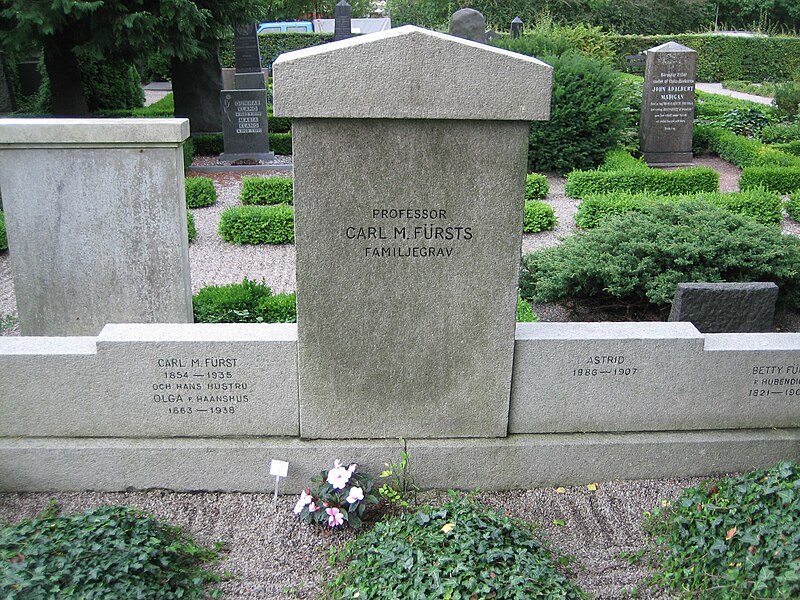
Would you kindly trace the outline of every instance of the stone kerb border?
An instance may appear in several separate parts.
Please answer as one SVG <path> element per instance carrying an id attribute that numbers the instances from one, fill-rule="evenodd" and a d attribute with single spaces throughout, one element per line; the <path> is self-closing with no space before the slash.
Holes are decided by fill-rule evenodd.
<path id="1" fill-rule="evenodd" d="M 376 468 L 397 458 L 398 440 L 306 440 L 299 439 L 296 336 L 295 325 L 152 325 L 108 325 L 98 337 L 0 338 L 0 491 L 152 488 L 159 487 L 182 490 L 212 489 L 251 491 L 267 489 L 265 466 L 270 457 L 288 460 L 294 465 L 285 492 L 301 490 L 309 475 L 337 456 Z M 689 323 L 518 324 L 508 437 L 492 439 L 408 439 L 419 481 L 423 486 L 499 489 L 606 479 L 695 475 L 746 469 L 800 456 L 800 334 L 700 334 Z"/>

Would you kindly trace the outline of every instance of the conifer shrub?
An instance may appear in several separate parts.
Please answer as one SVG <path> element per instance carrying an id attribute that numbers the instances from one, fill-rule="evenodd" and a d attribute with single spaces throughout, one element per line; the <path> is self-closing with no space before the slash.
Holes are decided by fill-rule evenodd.
<path id="1" fill-rule="evenodd" d="M 293 204 L 293 179 L 290 177 L 281 177 L 277 176 L 269 177 L 252 177 L 244 176 L 242 179 L 242 187 L 239 198 L 243 204 L 256 204 L 260 205 L 281 204 Z"/>
<path id="2" fill-rule="evenodd" d="M 525 201 L 524 208 L 523 233 L 535 233 L 547 230 L 551 230 L 555 228 L 557 224 L 557 218 L 554 213 L 553 208 L 548 204 L 537 200 Z"/>
<path id="3" fill-rule="evenodd" d="M 187 209 L 187 229 L 188 241 L 191 243 L 196 239 L 197 233 L 196 227 L 193 215 Z"/>
<path id="4" fill-rule="evenodd" d="M 222 212 L 218 231 L 221 237 L 226 241 L 237 244 L 285 244 L 294 242 L 294 212 L 293 207 L 281 204 L 272 206 L 236 206 L 227 208 Z"/>
<path id="5" fill-rule="evenodd" d="M 546 176 L 536 173 L 529 173 L 526 178 L 525 201 L 545 199 L 549 192 L 549 186 Z"/>
<path id="6" fill-rule="evenodd" d="M 763 189 L 782 194 L 788 194 L 800 189 L 800 166 L 788 168 L 764 166 L 766 167 L 747 167 L 743 170 L 739 180 L 739 186 L 741 190 Z"/>
<path id="7" fill-rule="evenodd" d="M 217 199 L 217 193 L 213 181 L 207 177 L 186 177 L 185 182 L 186 204 L 188 208 L 200 208 L 213 205 Z"/>
<path id="8" fill-rule="evenodd" d="M 685 194 L 718 191 L 719 183 L 719 174 L 712 169 L 704 167 L 694 167 L 672 171 L 636 167 L 632 169 L 616 171 L 573 171 L 568 175 L 565 190 L 566 195 L 576 198 L 583 198 L 590 195 L 624 192 L 635 193 L 650 192 L 663 195 Z"/>
<path id="9" fill-rule="evenodd" d="M 776 225 L 782 222 L 781 198 L 776 194 L 757 189 L 745 192 L 719 193 L 712 192 L 692 195 L 662 196 L 648 193 L 640 194 L 621 193 L 590 196 L 586 197 L 579 206 L 575 218 L 576 226 L 586 229 L 596 227 L 610 217 L 643 210 L 647 206 L 654 202 L 703 201 L 727 210 L 732 213 L 744 216 L 764 225 Z"/>
<path id="10" fill-rule="evenodd" d="M 274 295 L 266 284 L 244 278 L 241 283 L 204 287 L 193 296 L 193 311 L 195 323 L 259 323 L 296 322 L 296 302 L 294 293 Z"/>
<path id="11" fill-rule="evenodd" d="M 558 246 L 527 254 L 523 258 L 520 286 L 522 296 L 536 302 L 554 302 L 568 298 L 584 299 L 591 298 L 632 305 L 649 303 L 658 306 L 671 304 L 678 282 L 737 282 L 772 281 L 780 287 L 780 300 L 791 307 L 800 307 L 800 238 L 783 234 L 775 228 L 762 225 L 704 202 L 681 201 L 665 203 L 653 203 L 640 211 L 608 219 L 598 227 L 567 238 Z"/>
<path id="12" fill-rule="evenodd" d="M 8 250 L 8 244 L 5 224 L 4 217 L 4 212 L 0 210 L 0 252 Z"/>
<path id="13" fill-rule="evenodd" d="M 558 57 L 544 59 L 554 67 L 550 121 L 532 122 L 529 141 L 528 162 L 530 171 L 553 171 L 563 174 L 576 169 L 589 169 L 599 166 L 608 150 L 616 146 L 621 138 L 625 122 L 623 111 L 625 103 L 618 75 L 607 62 L 573 53 L 568 53 Z"/>

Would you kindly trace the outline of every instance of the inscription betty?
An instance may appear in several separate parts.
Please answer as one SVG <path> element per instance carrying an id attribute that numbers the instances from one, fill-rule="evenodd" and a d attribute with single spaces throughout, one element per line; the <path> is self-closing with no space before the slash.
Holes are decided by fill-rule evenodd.
<path id="1" fill-rule="evenodd" d="M 800 365 L 790 364 L 792 365 L 761 365 L 753 366 L 751 372 L 752 376 L 763 376 L 753 380 L 753 387 L 748 392 L 749 397 L 787 396 L 800 397 Z"/>

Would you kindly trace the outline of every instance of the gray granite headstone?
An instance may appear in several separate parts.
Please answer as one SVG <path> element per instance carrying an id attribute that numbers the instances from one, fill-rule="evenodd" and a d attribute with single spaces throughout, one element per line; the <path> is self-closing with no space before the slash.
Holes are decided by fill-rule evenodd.
<path id="1" fill-rule="evenodd" d="M 455 12 L 451 17 L 449 31 L 450 35 L 482 43 L 486 43 L 486 21 L 484 15 L 478 11 L 470 8 L 465 8 Z"/>
<path id="2" fill-rule="evenodd" d="M 264 89 L 254 89 L 250 90 L 223 90 L 221 93 L 224 151 L 220 156 L 221 160 L 227 161 L 246 160 L 272 160 L 275 156 L 269 150 L 267 119 L 266 94 Z"/>
<path id="3" fill-rule="evenodd" d="M 510 33 L 511 37 L 515 39 L 519 38 L 522 32 L 523 28 L 523 21 L 517 15 L 512 21 L 510 25 Z"/>
<path id="4" fill-rule="evenodd" d="M 345 0 L 341 0 L 336 4 L 335 11 L 335 16 L 334 33 L 333 42 L 352 37 L 352 29 L 351 8 L 349 3 Z"/>
<path id="5" fill-rule="evenodd" d="M 680 283 L 677 288 L 668 321 L 690 321 L 703 333 L 755 333 L 772 331 L 773 321 L 778 293 L 778 286 L 771 282 L 755 282 L 751 283 Z"/>
<path id="6" fill-rule="evenodd" d="M 696 61 L 696 51 L 675 42 L 668 42 L 646 51 L 646 61 L 643 97 L 640 118 L 640 149 L 647 163 L 653 166 L 680 166 L 692 163 L 692 142 Z"/>
<path id="7" fill-rule="evenodd" d="M 235 24 L 234 29 L 235 71 L 235 89 L 254 89 L 265 88 L 264 76 L 262 70 L 259 46 L 255 23 Z"/>
<path id="8" fill-rule="evenodd" d="M 293 117 L 301 435 L 306 438 L 483 437 L 506 436 L 515 325 L 515 312 L 529 121 L 549 118 L 551 68 L 535 59 L 410 26 L 283 54 L 273 65 L 275 115 Z"/>

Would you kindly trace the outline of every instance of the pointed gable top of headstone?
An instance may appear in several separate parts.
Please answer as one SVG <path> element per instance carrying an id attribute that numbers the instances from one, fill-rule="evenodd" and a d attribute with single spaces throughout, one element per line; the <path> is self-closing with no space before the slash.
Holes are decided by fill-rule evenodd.
<path id="1" fill-rule="evenodd" d="M 688 47 L 674 41 L 670 41 L 646 50 L 645 53 L 697 53 L 694 49 Z"/>
<path id="2" fill-rule="evenodd" d="M 273 66 L 274 116 L 334 118 L 461 119 L 497 120 L 545 120 L 549 118 L 552 67 L 534 58 L 483 44 L 411 26 L 397 28 L 281 54 Z"/>

